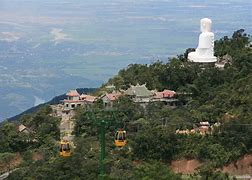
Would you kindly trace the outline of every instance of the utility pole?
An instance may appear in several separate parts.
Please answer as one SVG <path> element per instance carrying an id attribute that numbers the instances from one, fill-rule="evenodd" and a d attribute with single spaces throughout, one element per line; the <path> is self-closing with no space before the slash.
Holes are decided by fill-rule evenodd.
<path id="1" fill-rule="evenodd" d="M 104 180 L 105 178 L 105 164 L 104 162 L 106 154 L 105 153 L 105 130 L 107 126 L 118 124 L 114 121 L 116 120 L 114 113 L 116 113 L 119 111 L 115 110 L 99 110 L 97 111 L 86 111 L 87 115 L 94 121 L 93 124 L 99 127 L 99 140 L 100 148 L 99 167 L 99 174 L 98 179 L 100 180 Z M 99 122 L 99 119 L 103 119 L 101 120 Z M 96 114 L 96 113 L 98 113 L 97 117 Z M 99 113 L 101 113 L 100 115 L 99 117 Z"/>

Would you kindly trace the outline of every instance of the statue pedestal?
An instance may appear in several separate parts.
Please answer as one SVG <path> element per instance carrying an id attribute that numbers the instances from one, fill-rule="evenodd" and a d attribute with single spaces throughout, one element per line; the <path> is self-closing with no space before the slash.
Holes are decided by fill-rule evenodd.
<path id="1" fill-rule="evenodd" d="M 188 54 L 188 60 L 193 62 L 206 63 L 210 63 L 218 61 L 216 60 L 218 59 L 214 56 L 210 57 L 202 57 L 201 55 L 201 57 L 197 54 L 199 53 L 193 52 L 192 52 Z"/>

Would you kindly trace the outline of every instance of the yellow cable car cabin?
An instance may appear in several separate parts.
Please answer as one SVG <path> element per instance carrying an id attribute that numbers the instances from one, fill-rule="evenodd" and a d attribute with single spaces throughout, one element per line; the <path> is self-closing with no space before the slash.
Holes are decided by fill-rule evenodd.
<path id="1" fill-rule="evenodd" d="M 118 130 L 115 135 L 115 143 L 114 141 L 115 145 L 115 146 L 120 147 L 121 147 L 125 146 L 127 142 L 126 139 L 126 131 L 120 130 Z"/>
<path id="2" fill-rule="evenodd" d="M 70 149 L 70 145 L 68 141 L 64 140 L 63 139 L 60 143 L 60 156 L 65 157 L 69 157 L 71 154 Z"/>

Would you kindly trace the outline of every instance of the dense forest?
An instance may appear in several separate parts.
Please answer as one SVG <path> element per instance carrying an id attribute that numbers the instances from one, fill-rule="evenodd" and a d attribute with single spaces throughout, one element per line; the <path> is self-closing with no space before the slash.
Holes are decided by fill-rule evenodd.
<path id="1" fill-rule="evenodd" d="M 148 88 L 160 90 L 169 89 L 174 90 L 180 94 L 178 98 L 183 101 L 187 104 L 173 109 L 162 103 L 150 103 L 145 109 L 127 97 L 120 97 L 113 107 L 116 112 L 106 130 L 106 174 L 105 179 L 181 179 L 185 177 L 175 173 L 168 167 L 173 160 L 184 158 L 199 160 L 202 164 L 196 173 L 186 177 L 190 179 L 232 179 L 219 170 L 225 165 L 236 160 L 243 155 L 252 152 L 252 52 L 250 44 L 250 37 L 242 29 L 233 33 L 232 37 L 224 37 L 219 40 L 215 41 L 215 56 L 222 57 L 228 54 L 232 58 L 222 70 L 210 65 L 204 66 L 187 61 L 187 55 L 192 49 L 187 49 L 185 53 L 174 58 L 169 59 L 168 63 L 158 61 L 152 64 L 131 64 L 127 68 L 120 70 L 118 74 L 96 91 L 97 95 L 107 85 L 115 84 L 116 89 L 126 89 L 130 84 L 145 83 Z M 91 108 L 99 118 L 94 120 L 84 108 L 76 108 L 75 137 L 75 148 L 71 157 L 63 158 L 58 156 L 59 126 L 60 119 L 48 115 L 52 112 L 49 106 L 45 106 L 35 113 L 23 116 L 20 121 L 31 129 L 34 133 L 27 134 L 17 133 L 15 124 L 6 122 L 1 125 L 0 134 L 1 140 L 0 161 L 7 165 L 17 152 L 23 157 L 19 168 L 10 174 L 9 179 L 98 179 L 99 169 L 99 142 L 97 121 L 107 116 L 103 110 L 102 102 L 98 101 Z M 217 123 L 221 124 L 210 133 L 203 136 L 198 134 L 175 134 L 176 129 L 190 129 L 203 120 L 212 124 Z M 115 147 L 113 143 L 114 132 L 117 127 L 122 127 L 127 130 L 127 145 L 120 149 Z M 34 158 L 34 154 L 39 154 L 41 158 Z"/>

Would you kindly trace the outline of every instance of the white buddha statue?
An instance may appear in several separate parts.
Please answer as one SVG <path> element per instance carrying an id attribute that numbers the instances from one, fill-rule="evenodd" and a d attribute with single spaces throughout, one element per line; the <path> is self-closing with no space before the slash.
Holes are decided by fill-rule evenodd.
<path id="1" fill-rule="evenodd" d="M 202 32 L 199 37 L 199 43 L 197 48 L 195 52 L 192 52 L 188 54 L 188 60 L 193 62 L 206 63 L 216 62 L 217 60 L 217 59 L 214 55 L 214 34 L 215 33 L 211 32 L 211 26 L 212 22 L 211 19 L 205 18 L 204 18 L 200 20 L 201 26 L 201 32 Z"/>

